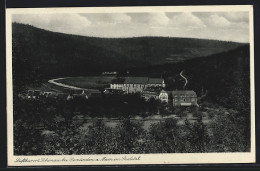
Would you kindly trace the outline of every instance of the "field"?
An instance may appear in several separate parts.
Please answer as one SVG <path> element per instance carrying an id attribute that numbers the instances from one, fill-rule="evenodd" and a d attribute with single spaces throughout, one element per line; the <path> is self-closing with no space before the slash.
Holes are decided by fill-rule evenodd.
<path id="1" fill-rule="evenodd" d="M 56 80 L 56 82 L 60 83 L 77 87 L 84 88 L 96 88 L 94 89 L 109 87 L 110 81 L 116 78 L 112 76 L 88 76 L 86 77 L 72 77 Z"/>

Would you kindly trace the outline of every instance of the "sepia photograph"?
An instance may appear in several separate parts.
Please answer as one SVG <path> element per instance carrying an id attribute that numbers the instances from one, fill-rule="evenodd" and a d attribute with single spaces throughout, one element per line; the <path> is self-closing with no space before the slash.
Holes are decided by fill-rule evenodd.
<path id="1" fill-rule="evenodd" d="M 138 164 L 189 164 L 212 163 L 255 163 L 255 126 L 253 30 L 253 7 L 248 5 L 240 6 L 225 6 L 110 7 L 10 9 L 6 10 L 7 79 L 8 166 L 70 165 L 107 165 Z"/>

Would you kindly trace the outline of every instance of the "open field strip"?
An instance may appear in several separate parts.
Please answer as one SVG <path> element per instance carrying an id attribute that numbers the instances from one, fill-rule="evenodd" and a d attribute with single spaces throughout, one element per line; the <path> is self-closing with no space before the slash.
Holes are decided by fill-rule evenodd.
<path id="1" fill-rule="evenodd" d="M 49 80 L 48 82 L 52 84 L 66 88 L 75 89 L 83 89 L 78 87 L 68 85 L 61 83 L 56 82 L 56 81 L 62 79 L 69 78 L 71 77 L 63 77 L 65 78 L 60 78 Z"/>

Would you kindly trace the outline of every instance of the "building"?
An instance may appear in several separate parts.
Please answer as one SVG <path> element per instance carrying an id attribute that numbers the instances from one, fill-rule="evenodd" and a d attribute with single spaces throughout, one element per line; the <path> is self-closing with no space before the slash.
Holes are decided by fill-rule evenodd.
<path id="1" fill-rule="evenodd" d="M 147 87 L 165 87 L 164 79 L 162 78 L 149 78 L 147 83 L 146 86 Z"/>
<path id="2" fill-rule="evenodd" d="M 38 99 L 40 97 L 41 93 L 41 91 L 39 90 L 28 90 L 27 94 L 27 98 L 30 99 Z"/>
<path id="3" fill-rule="evenodd" d="M 166 91 L 162 90 L 161 90 L 159 94 L 159 100 L 160 98 L 161 102 L 164 102 L 168 103 L 169 99 L 168 93 Z"/>
<path id="4" fill-rule="evenodd" d="M 124 83 L 125 79 L 123 78 L 115 78 L 117 79 L 113 79 L 111 82 L 110 87 L 112 89 L 116 89 L 123 90 Z"/>
<path id="5" fill-rule="evenodd" d="M 198 106 L 197 101 L 197 96 L 195 92 L 191 90 L 186 90 L 188 91 L 172 91 L 173 105 L 174 106 Z"/>
<path id="6" fill-rule="evenodd" d="M 87 89 L 89 90 L 85 90 L 88 97 L 89 98 L 101 98 L 102 97 L 102 93 L 98 90 L 94 89 Z"/>
<path id="7" fill-rule="evenodd" d="M 162 101 L 160 102 L 164 102 L 168 103 L 168 94 L 167 92 L 163 90 L 155 91 L 151 89 L 148 89 L 144 90 L 141 94 L 144 99 L 145 97 L 146 102 L 147 101 L 153 98 L 154 99 Z"/>
<path id="8" fill-rule="evenodd" d="M 118 72 L 102 72 L 102 75 L 107 76 L 113 76 L 114 74 L 114 76 L 118 74 Z"/>
<path id="9" fill-rule="evenodd" d="M 101 92 L 99 90 L 91 89 L 75 89 L 71 90 L 71 91 L 68 97 L 67 96 L 67 100 L 72 99 L 75 97 L 82 97 L 86 99 L 93 98 L 101 97 Z"/>
<path id="10" fill-rule="evenodd" d="M 107 88 L 102 92 L 106 95 L 112 94 L 116 94 L 121 95 L 125 93 L 122 89 L 115 89 Z"/>
<path id="11" fill-rule="evenodd" d="M 155 100 L 159 99 L 159 95 L 158 91 L 156 91 L 144 90 L 143 92 L 142 90 L 141 96 L 147 101 L 149 101 L 151 99 L 155 99 Z"/>
<path id="12" fill-rule="evenodd" d="M 119 78 L 112 80 L 110 85 L 110 89 L 113 89 L 122 90 L 127 93 L 132 93 L 141 92 L 146 88 L 161 88 L 165 87 L 164 79 L 162 78 L 157 78 L 139 77 L 128 77 L 126 78 Z"/>
<path id="13" fill-rule="evenodd" d="M 124 82 L 123 89 L 125 91 L 128 93 L 131 93 L 142 92 L 147 84 L 147 83 L 149 79 L 148 77 L 127 77 Z"/>

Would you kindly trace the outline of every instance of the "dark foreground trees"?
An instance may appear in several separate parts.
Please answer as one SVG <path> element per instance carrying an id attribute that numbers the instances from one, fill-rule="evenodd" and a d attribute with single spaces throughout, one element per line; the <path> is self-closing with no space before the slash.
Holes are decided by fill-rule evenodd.
<path id="1" fill-rule="evenodd" d="M 185 123 L 180 123 L 180 119 L 175 119 L 169 118 L 150 125 L 150 129 L 144 129 L 144 121 L 130 117 L 124 117 L 120 118 L 116 125 L 112 126 L 104 123 L 102 118 L 87 120 L 86 116 L 89 117 L 91 110 L 85 115 L 78 112 L 89 109 L 84 101 L 75 103 L 51 99 L 29 100 L 23 99 L 19 99 L 14 107 L 14 155 L 57 155 L 64 154 L 68 155 L 75 154 L 121 154 L 154 153 L 187 153 L 220 152 L 244 152 L 250 150 L 250 130 L 248 126 L 248 121 L 240 112 L 231 109 L 219 108 L 215 109 L 210 112 L 210 123 L 205 124 L 202 119 L 202 115 L 195 115 L 197 119 L 194 121 L 186 119 Z M 182 108 L 179 112 L 182 119 L 186 118 L 181 113 L 189 111 Z M 190 110 L 190 112 L 201 112 L 206 109 L 199 109 L 197 110 Z"/>

